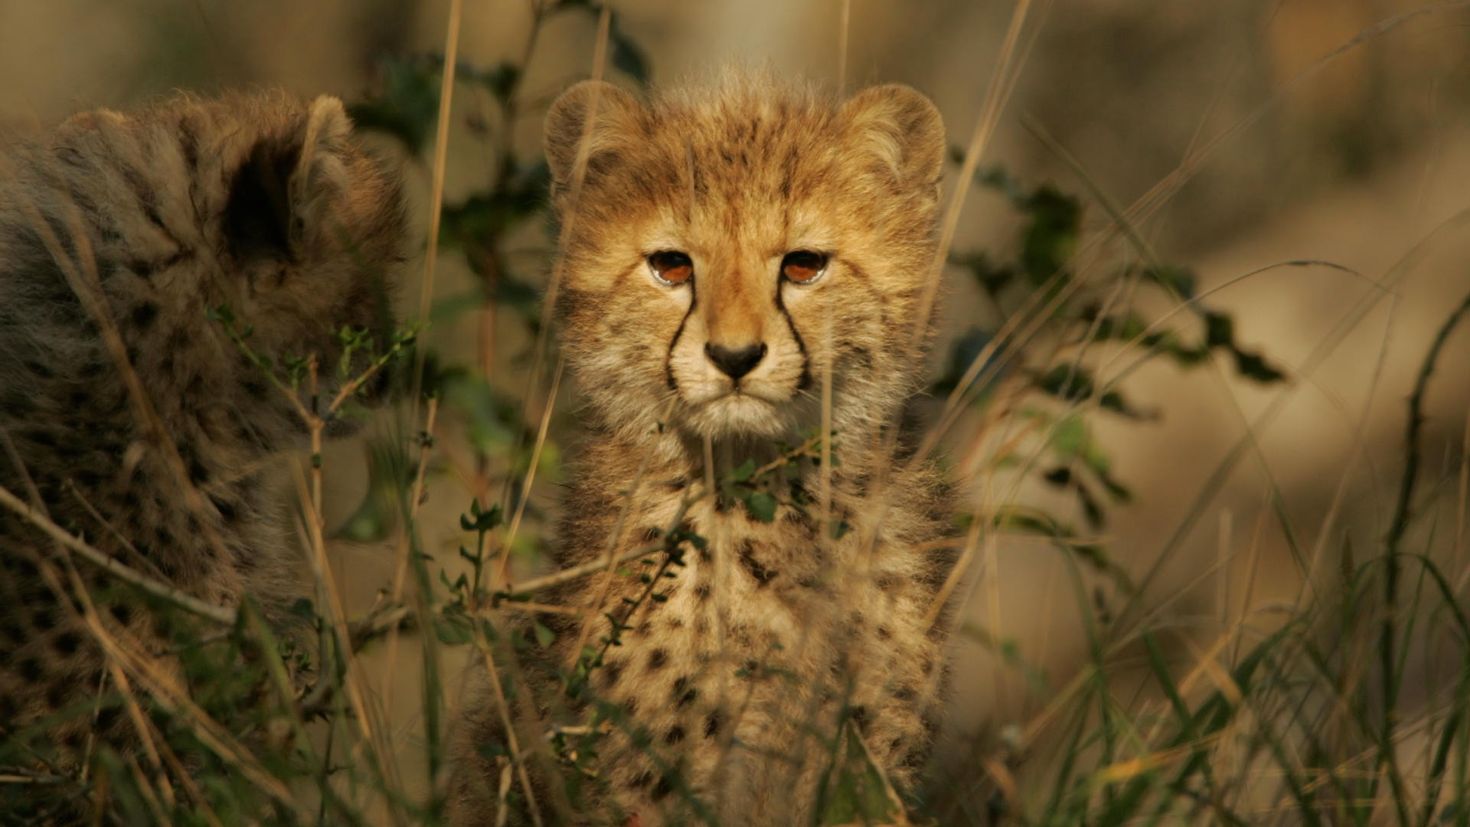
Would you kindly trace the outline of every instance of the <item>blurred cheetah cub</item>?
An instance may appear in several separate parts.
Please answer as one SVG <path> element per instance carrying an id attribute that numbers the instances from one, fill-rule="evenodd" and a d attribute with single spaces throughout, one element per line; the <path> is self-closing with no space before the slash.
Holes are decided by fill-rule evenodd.
<path id="1" fill-rule="evenodd" d="M 265 457 L 306 443 L 307 429 L 297 411 L 206 312 L 225 304 L 252 331 L 250 346 L 275 362 L 314 354 L 327 366 L 343 358 L 337 332 L 346 325 L 385 335 L 392 330 L 387 297 L 406 232 L 397 180 L 357 144 L 340 100 L 324 96 L 308 103 L 282 94 L 253 93 L 206 100 L 182 94 L 137 111 L 85 111 L 45 134 L 5 137 L 0 162 L 0 485 L 115 559 L 182 593 L 217 604 L 237 604 L 249 594 L 273 621 L 283 621 L 299 592 L 298 553 L 289 517 L 271 495 Z M 10 509 L 0 508 L 0 764 L 75 769 L 80 757 L 111 747 L 126 752 L 139 743 L 137 721 L 126 714 L 116 684 L 107 682 L 99 636 L 157 652 L 168 634 L 138 592 L 118 590 L 116 579 L 78 562 L 90 595 L 82 602 L 53 542 Z M 0 791 L 0 822 L 27 812 L 41 824 L 40 793 L 73 796 L 71 786 L 11 785 Z"/>
<path id="2" fill-rule="evenodd" d="M 562 750 L 578 756 L 577 784 L 561 784 L 555 767 L 542 766 L 532 789 L 541 810 L 571 809 L 588 821 L 648 825 L 712 819 L 724 824 L 807 824 L 833 764 L 833 746 L 855 731 L 897 788 L 911 790 L 927 751 L 943 670 L 943 623 L 925 622 L 953 558 L 945 548 L 949 493 L 932 468 L 892 458 L 890 431 L 922 380 L 912 343 L 935 246 L 935 224 L 945 137 L 935 106 L 907 86 L 880 86 L 841 102 L 766 77 L 731 74 L 712 87 L 672 91 L 645 103 L 608 84 L 586 82 L 567 91 L 551 108 L 544 131 L 555 207 L 564 227 L 557 311 L 565 354 L 587 399 L 589 432 L 566 499 L 557 562 L 571 567 L 657 544 L 682 515 L 683 529 L 703 537 L 636 610 L 623 611 L 648 588 L 638 576 L 657 567 L 632 564 L 633 574 L 571 582 L 551 597 L 595 619 L 561 618 L 549 663 L 527 665 L 528 692 L 545 721 L 516 734 L 534 769 L 548 727 L 594 721 L 597 740 Z M 830 513 L 843 532 L 821 531 L 823 474 L 811 461 L 777 487 L 774 518 L 705 491 L 705 479 L 728 479 L 733 468 L 780 464 L 778 450 L 820 430 L 827 381 L 836 458 L 830 481 Z M 484 693 L 468 705 L 451 805 L 459 824 L 494 823 L 504 751 L 498 706 Z M 603 653 L 584 684 L 572 673 L 570 699 L 558 686 L 581 653 L 580 643 Z M 627 625 L 619 645 L 605 646 L 611 611 Z M 511 706 L 529 710 L 522 691 Z M 518 783 L 507 797 L 524 800 Z"/>

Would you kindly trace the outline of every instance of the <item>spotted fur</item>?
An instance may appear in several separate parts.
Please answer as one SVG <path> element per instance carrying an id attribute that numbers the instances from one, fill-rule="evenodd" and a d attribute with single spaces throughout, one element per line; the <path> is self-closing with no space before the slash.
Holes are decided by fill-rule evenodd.
<path id="1" fill-rule="evenodd" d="M 657 589 L 665 600 L 640 607 L 582 698 L 562 699 L 556 673 L 576 661 L 581 625 L 551 617 L 557 640 L 545 663 L 528 665 L 534 706 L 518 688 L 512 703 L 541 712 L 543 730 L 521 734 L 521 744 L 544 742 L 546 727 L 596 720 L 602 729 L 584 777 L 568 791 L 542 781 L 543 807 L 566 801 L 590 823 L 680 823 L 710 818 L 726 824 L 809 824 L 837 734 L 850 721 L 894 784 L 910 790 L 927 752 L 938 684 L 943 684 L 943 640 L 925 619 L 953 560 L 945 548 L 949 494 L 933 469 L 893 459 L 891 429 L 920 384 L 918 306 L 934 257 L 938 188 L 945 143 L 940 117 L 928 99 L 906 87 L 881 85 L 841 101 L 764 76 L 736 73 L 708 87 L 678 89 L 646 102 L 607 84 L 583 83 L 564 93 L 547 115 L 546 145 L 563 233 L 556 302 L 564 351 L 585 399 L 588 437 L 570 477 L 557 561 L 571 567 L 654 542 L 673 526 L 680 498 L 707 475 L 719 479 L 747 459 L 769 462 L 776 442 L 794 443 L 821 424 L 820 394 L 829 368 L 836 455 L 830 513 L 847 531 L 835 540 L 819 529 L 819 472 L 791 482 L 769 524 L 724 497 L 704 498 L 685 515 L 686 527 L 709 541 L 705 549 L 685 544 L 685 565 Z M 469 702 L 450 805 L 455 824 L 494 823 L 503 739 L 494 705 L 483 691 Z M 645 588 L 638 576 L 568 583 L 551 599 L 587 610 L 591 645 L 610 632 L 603 612 L 617 612 Z M 783 256 L 803 249 L 827 256 L 826 273 L 807 285 L 781 280 Z M 648 257 L 663 250 L 684 253 L 694 265 L 690 282 L 671 286 L 652 277 Z M 714 347 L 759 356 L 730 370 L 720 368 Z M 647 562 L 629 565 L 635 574 L 655 571 Z"/>
<path id="2" fill-rule="evenodd" d="M 6 136 L 0 163 L 0 484 L 103 552 L 184 593 L 223 606 L 252 596 L 276 622 L 299 593 L 295 533 L 267 485 L 266 457 L 305 444 L 306 428 L 289 403 L 206 312 L 227 305 L 250 334 L 250 348 L 275 361 L 316 353 L 328 367 L 341 355 L 336 331 L 346 324 L 386 332 L 391 270 L 401 256 L 405 221 L 395 180 L 353 140 L 342 104 L 332 97 L 305 102 L 281 94 L 255 93 L 208 100 L 181 95 L 136 112 L 100 110 L 78 114 L 45 134 Z M 118 707 L 116 685 L 103 680 L 103 662 L 56 547 L 12 511 L 0 508 L 0 737 L 6 761 L 33 759 L 53 770 L 73 766 L 92 735 L 127 750 L 137 733 Z M 108 634 L 157 653 L 161 631 L 136 594 L 90 566 L 77 564 Z M 61 594 L 41 576 L 46 567 L 61 575 Z M 334 369 L 322 371 L 330 393 Z"/>

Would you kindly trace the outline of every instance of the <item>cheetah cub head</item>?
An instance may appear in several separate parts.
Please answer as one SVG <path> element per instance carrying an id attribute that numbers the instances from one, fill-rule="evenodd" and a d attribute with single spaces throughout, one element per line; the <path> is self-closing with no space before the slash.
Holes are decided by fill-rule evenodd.
<path id="1" fill-rule="evenodd" d="M 225 153 L 236 161 L 225 168 L 227 185 L 216 229 L 224 250 L 225 278 L 216 284 L 225 299 L 253 329 L 252 340 L 277 359 L 315 355 L 318 360 L 322 394 L 334 394 L 344 380 L 342 331 L 349 328 L 365 336 L 347 359 L 346 377 L 360 374 L 392 333 L 391 299 L 406 233 L 403 201 L 397 179 L 353 138 L 351 124 L 339 99 L 323 95 L 303 105 L 259 110 L 265 117 L 239 131 L 247 141 L 224 139 Z M 375 398 L 386 388 L 386 372 L 380 372 L 365 392 Z M 351 420 L 338 419 L 329 424 L 334 432 L 351 430 Z"/>
<path id="2" fill-rule="evenodd" d="M 92 220 L 99 272 L 133 365 L 166 415 L 174 399 L 189 419 L 227 411 L 242 423 L 241 436 L 270 450 L 299 439 L 307 429 L 293 402 L 246 351 L 266 361 L 277 376 L 291 361 L 315 356 L 319 365 L 318 397 L 329 400 L 381 352 L 392 330 L 391 296 L 406 237 L 403 200 L 397 178 L 356 141 L 342 102 L 329 95 L 306 101 L 277 92 L 248 92 L 207 100 L 183 94 L 135 112 L 93 111 L 74 116 L 59 128 L 50 145 L 64 180 L 61 187 Z M 337 416 L 327 426 L 334 435 L 354 429 L 351 419 Z M 206 321 L 207 311 L 222 309 L 222 324 Z M 310 404 L 308 381 L 298 388 L 301 404 Z M 369 395 L 381 395 L 383 382 L 374 382 Z"/>
<path id="3" fill-rule="evenodd" d="M 933 263 L 938 192 L 946 141 L 939 113 L 927 98 L 907 86 L 872 87 L 841 103 L 764 77 L 732 75 L 713 88 L 676 91 L 646 103 L 605 82 L 582 82 L 559 97 L 547 116 L 545 135 L 554 204 L 563 232 L 557 305 L 567 357 L 604 425 L 634 437 L 668 421 L 689 438 L 789 437 L 820 422 L 824 374 L 831 373 L 833 423 L 840 433 L 872 433 L 916 387 L 920 369 L 913 355 L 918 308 Z"/>

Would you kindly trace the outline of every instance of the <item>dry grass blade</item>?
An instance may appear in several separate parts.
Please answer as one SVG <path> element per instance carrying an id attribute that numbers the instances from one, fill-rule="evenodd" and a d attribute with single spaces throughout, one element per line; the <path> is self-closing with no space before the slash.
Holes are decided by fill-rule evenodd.
<path id="1" fill-rule="evenodd" d="M 1295 375 L 1304 380 L 1312 376 L 1373 308 L 1428 256 L 1431 249 L 1452 231 L 1470 224 L 1470 208 L 1458 212 L 1438 224 L 1388 269 L 1384 277 L 1376 283 L 1376 289 L 1356 301 L 1353 306 L 1340 316 L 1333 328 L 1296 368 Z M 1277 393 L 1266 407 L 1248 425 L 1248 434 L 1240 439 L 1206 479 L 1192 506 L 1135 583 L 1138 593 L 1144 592 L 1155 579 L 1175 548 L 1193 528 L 1200 515 L 1206 512 L 1205 505 L 1219 489 L 1225 477 L 1236 465 L 1259 434 L 1280 415 L 1298 386 L 1292 385 Z M 1135 624 L 1145 625 L 1172 604 L 1172 599 L 1166 599 L 1157 606 L 1145 611 L 1136 601 L 1125 607 L 1117 622 L 1120 629 Z"/>
<path id="2" fill-rule="evenodd" d="M 394 792 L 402 789 L 401 781 L 397 776 L 398 766 L 390 746 L 386 742 L 385 727 L 378 725 L 377 708 L 368 703 L 367 679 L 360 659 L 351 656 L 351 629 L 338 588 L 327 557 L 320 513 L 312 499 L 308 483 L 298 469 L 294 476 L 303 517 L 300 522 L 303 544 L 310 552 L 308 557 L 320 594 L 326 605 L 329 630 L 345 667 L 345 689 L 355 723 L 374 760 L 374 765 Z M 396 823 L 403 823 L 404 815 L 395 807 L 390 810 Z"/>
<path id="3" fill-rule="evenodd" d="M 414 547 L 413 537 L 421 504 L 424 496 L 429 459 L 433 446 L 439 408 L 439 397 L 433 397 L 428 400 L 423 431 L 419 440 L 419 453 L 412 485 L 408 493 L 407 518 L 396 544 L 396 561 L 391 589 L 390 605 L 401 605 L 404 586 L 407 581 Z M 386 647 L 385 668 L 390 674 L 396 670 L 401 632 L 400 624 L 395 623 L 387 627 L 388 635 Z M 416 617 L 419 627 L 425 629 L 426 600 L 415 585 L 415 601 L 409 613 Z M 384 708 L 391 708 L 394 685 L 391 680 L 384 688 Z"/>
<path id="4" fill-rule="evenodd" d="M 457 62 L 463 0 L 450 0 L 449 17 L 446 30 L 444 54 L 444 66 L 441 78 L 433 160 L 430 205 L 430 217 L 426 248 L 424 273 L 420 291 L 418 311 L 419 328 L 423 329 L 427 324 L 433 298 L 443 204 L 443 194 L 447 163 L 448 138 L 451 125 L 451 108 Z M 421 347 L 416 349 L 416 358 L 413 375 L 410 422 L 418 422 L 418 402 L 422 392 L 423 373 L 427 351 Z"/>
<path id="5" fill-rule="evenodd" d="M 0 487 L 0 504 L 31 524 L 61 546 L 120 580 L 138 588 L 149 595 L 162 599 L 191 613 L 224 625 L 233 625 L 238 615 L 234 609 L 205 602 L 141 573 L 121 562 L 104 554 L 58 526 L 43 514 L 21 500 L 8 490 Z"/>
<path id="6" fill-rule="evenodd" d="M 1130 206 L 1126 212 L 1131 223 L 1142 223 L 1158 211 L 1198 173 L 1212 156 L 1232 138 L 1254 126 L 1288 97 L 1292 91 L 1301 87 L 1350 53 L 1416 19 L 1455 9 L 1470 7 L 1470 0 L 1442 0 L 1411 9 L 1373 24 L 1325 54 L 1292 78 L 1278 91 L 1256 109 L 1213 137 L 1202 146 L 1186 154 L 1176 168 Z"/>
<path id="7" fill-rule="evenodd" d="M 508 597 L 516 598 L 533 594 L 540 591 L 578 579 L 600 573 L 605 573 L 609 568 L 628 561 L 658 553 L 662 546 L 649 545 L 637 547 L 612 556 L 609 560 L 599 560 L 565 569 L 520 583 L 506 583 L 498 593 Z M 566 610 L 570 613 L 581 614 L 578 610 Z"/>
<path id="8" fill-rule="evenodd" d="M 525 405 L 522 418 L 529 421 L 531 400 L 536 397 L 545 363 L 550 351 L 550 334 L 553 329 L 553 314 L 562 281 L 564 265 L 558 257 L 553 263 L 541 303 L 539 330 L 533 348 L 533 362 L 528 376 Z M 566 240 L 572 238 L 578 226 L 578 208 L 585 180 L 593 130 L 601 101 L 601 93 L 592 95 L 587 105 L 587 111 L 570 180 L 567 184 L 566 205 L 559 235 L 559 247 L 565 247 Z M 603 79 L 611 30 L 612 8 L 604 4 L 599 14 L 590 78 L 595 81 Z"/>
<path id="9" fill-rule="evenodd" d="M 1017 0 L 997 61 L 997 67 L 980 116 L 967 147 L 958 178 L 942 221 L 938 248 L 919 300 L 911 347 L 916 353 L 927 334 L 933 306 L 958 226 L 961 212 L 969 191 L 970 184 L 1019 77 L 1022 61 L 1016 60 L 1016 54 L 1033 0 Z"/>
<path id="10" fill-rule="evenodd" d="M 515 771 L 526 799 L 528 812 L 534 825 L 540 827 L 542 820 L 536 801 L 535 791 L 527 771 L 525 757 L 521 749 L 493 652 L 480 624 L 474 624 L 475 646 L 482 656 L 492 690 L 492 694 L 509 750 L 509 759 Z M 505 816 L 505 807 L 501 808 L 501 816 Z"/>
<path id="11" fill-rule="evenodd" d="M 542 415 L 535 442 L 517 503 L 517 508 L 510 524 L 497 566 L 495 579 L 497 583 L 508 582 L 507 570 L 510 555 L 527 507 L 547 438 L 554 409 L 565 365 L 565 360 L 559 360 L 547 396 L 547 401 Z"/>

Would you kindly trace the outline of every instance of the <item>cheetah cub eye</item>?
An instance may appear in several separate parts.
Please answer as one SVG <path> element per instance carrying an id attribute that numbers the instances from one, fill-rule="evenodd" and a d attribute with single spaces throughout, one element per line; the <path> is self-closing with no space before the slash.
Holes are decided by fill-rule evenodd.
<path id="1" fill-rule="evenodd" d="M 827 271 L 829 256 L 823 253 L 809 250 L 799 250 L 786 253 L 781 264 L 781 275 L 786 280 L 799 285 L 809 285 L 819 280 Z"/>
<path id="2" fill-rule="evenodd" d="M 667 286 L 680 286 L 689 282 L 693 276 L 693 262 L 687 254 L 676 251 L 659 251 L 648 256 L 647 261 L 651 273 L 658 282 Z"/>

